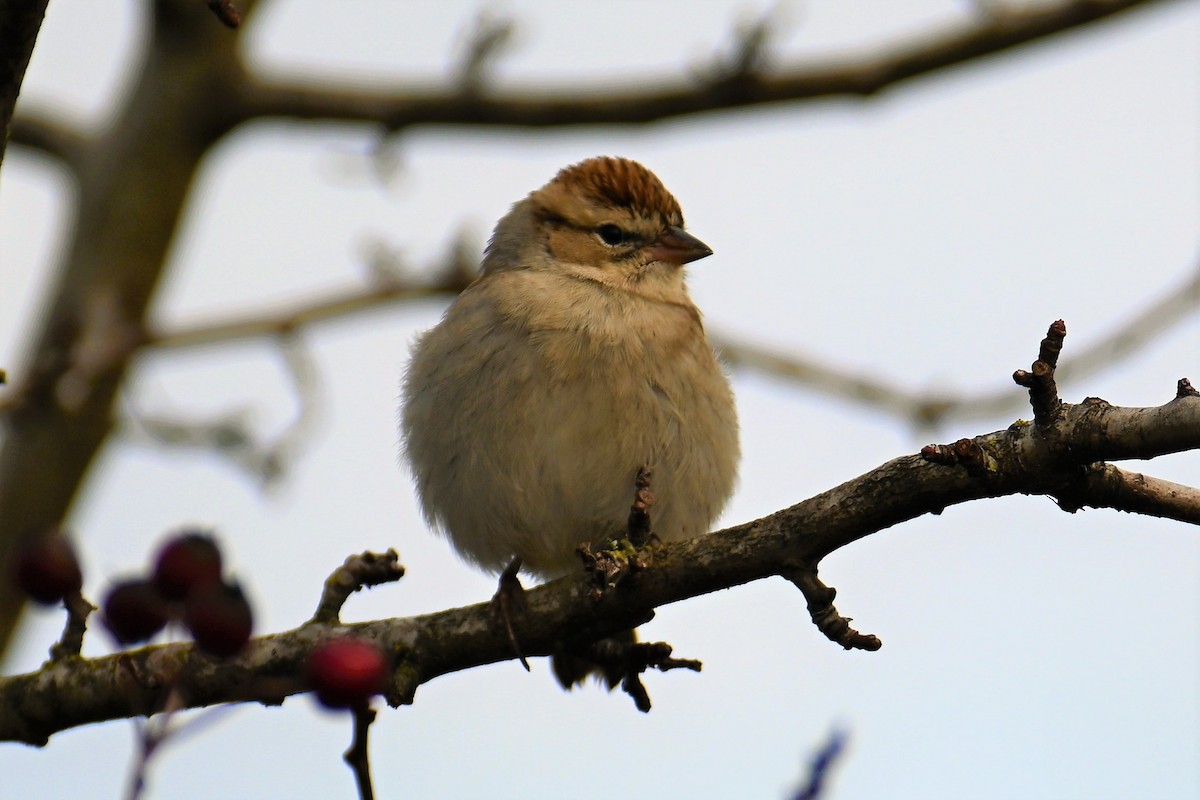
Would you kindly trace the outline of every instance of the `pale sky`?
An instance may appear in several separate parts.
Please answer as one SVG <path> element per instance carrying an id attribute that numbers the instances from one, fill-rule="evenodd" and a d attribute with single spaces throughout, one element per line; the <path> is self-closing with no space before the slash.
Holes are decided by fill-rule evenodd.
<path id="1" fill-rule="evenodd" d="M 260 308 L 281 308 L 360 281 L 373 242 L 400 248 L 416 264 L 433 262 L 462 229 L 481 242 L 507 207 L 570 162 L 601 153 L 635 157 L 655 171 L 681 202 L 690 228 L 717 253 L 691 267 L 690 287 L 712 331 L 812 356 L 919 391 L 1018 390 L 1007 376 L 1030 363 L 1050 321 L 1067 320 L 1066 356 L 1103 336 L 1196 270 L 1200 203 L 1200 3 L 1173 3 L 907 85 L 870 101 L 840 100 L 718 114 L 648 127 L 560 131 L 417 129 L 397 142 L 398 172 L 385 182 L 369 169 L 374 132 L 362 126 L 277 123 L 238 131 L 208 157 L 154 315 L 165 326 Z M 647 675 L 654 711 L 639 715 L 628 697 L 591 687 L 564 695 L 540 660 L 527 675 L 514 661 L 442 678 L 420 688 L 413 707 L 382 711 L 370 741 L 378 797 L 785 797 L 834 725 L 851 736 L 829 799 L 1194 798 L 1200 781 L 1200 537 L 1193 527 L 1107 511 L 1062 514 L 1048 498 L 1018 497 L 959 506 L 867 538 L 827 558 L 820 574 L 839 591 L 838 608 L 885 643 L 879 653 L 844 652 L 814 630 L 799 591 L 778 579 L 663 608 L 643 633 L 704 662 L 704 672 Z M 432 300 L 317 326 L 303 335 L 319 377 L 320 419 L 283 483 L 267 494 L 221 457 L 122 439 L 105 450 L 69 524 L 81 542 L 89 595 L 143 565 L 162 536 L 186 522 L 214 527 L 258 611 L 260 633 L 293 628 L 312 614 L 324 578 L 348 553 L 396 546 L 409 573 L 400 584 L 354 595 L 343 616 L 355 620 L 416 614 L 483 601 L 495 587 L 427 531 L 397 456 L 397 388 L 413 335 L 435 323 L 446 301 Z M 516 19 L 520 34 L 496 76 L 502 86 L 605 84 L 695 72 L 729 49 L 729 31 L 769 2 L 549 2 L 489 4 Z M 738 524 L 792 504 L 928 443 L 996 431 L 1012 418 L 961 423 L 935 433 L 751 372 L 734 372 L 744 448 L 740 487 L 720 523 Z M 452 2 L 274 0 L 248 37 L 253 64 L 276 73 L 437 86 L 480 4 Z M 355 797 L 342 757 L 350 722 L 299 696 L 274 709 L 245 706 L 166 748 L 151 767 L 148 798 Z M 52 0 L 22 96 L 98 124 L 117 96 L 145 16 L 133 1 Z M 258 342 L 142 360 L 126 407 L 205 419 L 243 409 L 260 430 L 282 430 L 297 408 L 277 351 Z M 0 182 L 0 362 L 12 374 L 64 225 L 65 173 L 24 149 L 10 147 Z M 129 721 L 61 732 L 43 749 L 0 745 L 0 798 L 121 797 L 134 751 Z M 778 63 L 861 49 L 961 17 L 969 2 L 815 0 L 787 5 Z M 1111 369 L 1060 389 L 1069 402 L 1092 394 L 1125 406 L 1169 401 L 1180 376 L 1200 382 L 1200 317 Z M 59 612 L 32 612 L 3 671 L 35 670 L 62 627 Z M 1186 484 L 1200 484 L 1200 454 L 1129 466 Z M 86 654 L 110 652 L 100 635 L 87 639 Z"/>

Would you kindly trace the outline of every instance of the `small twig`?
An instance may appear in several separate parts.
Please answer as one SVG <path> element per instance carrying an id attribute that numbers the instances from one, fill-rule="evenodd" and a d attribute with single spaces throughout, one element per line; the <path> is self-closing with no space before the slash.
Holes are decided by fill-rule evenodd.
<path id="1" fill-rule="evenodd" d="M 827 638 L 848 650 L 855 649 L 874 651 L 881 648 L 883 642 L 877 637 L 870 634 L 863 634 L 850 627 L 851 618 L 841 616 L 833 605 L 837 590 L 825 585 L 819 578 L 815 567 L 806 567 L 786 576 L 805 596 L 811 617 L 815 625 Z"/>
<path id="2" fill-rule="evenodd" d="M 1040 346 L 1037 360 L 1032 364 L 1031 371 L 1017 370 L 1013 375 L 1013 381 L 1029 390 L 1030 402 L 1033 410 L 1035 423 L 1043 427 L 1051 424 L 1056 418 L 1062 407 L 1055 380 L 1055 372 L 1066 333 L 1066 327 L 1063 320 L 1057 320 L 1050 327 Z"/>
<path id="3" fill-rule="evenodd" d="M 176 448 L 190 447 L 211 451 L 244 470 L 264 488 L 270 488 L 280 481 L 294 455 L 311 431 L 321 405 L 321 382 L 317 376 L 315 363 L 296 330 L 282 328 L 274 332 L 285 375 L 291 382 L 297 405 L 296 415 L 286 428 L 270 440 L 253 429 L 249 421 L 250 411 L 242 409 L 229 412 L 213 419 L 194 421 L 180 415 L 164 414 L 151 415 L 141 412 L 129 401 L 126 416 L 132 430 L 161 446 Z"/>
<path id="4" fill-rule="evenodd" d="M 343 759 L 354 773 L 360 800 L 373 800 L 374 794 L 369 764 L 368 741 L 370 727 L 376 717 L 376 711 L 366 703 L 353 709 L 353 737 L 351 747 L 344 753 Z"/>
<path id="5" fill-rule="evenodd" d="M 830 732 L 826 742 L 814 756 L 810 765 L 806 782 L 793 796 L 791 800 L 819 800 L 827 784 L 827 780 L 831 769 L 844 751 L 847 741 L 847 734 L 836 728 Z"/>
<path id="6" fill-rule="evenodd" d="M 49 663 L 54 663 L 69 657 L 80 655 L 84 635 L 86 631 L 88 616 L 98 608 L 84 598 L 81 593 L 77 591 L 63 599 L 67 614 L 67 620 L 62 634 L 58 642 L 51 647 Z"/>
<path id="7" fill-rule="evenodd" d="M 288 463 L 293 460 L 296 452 L 311 435 L 322 405 L 322 384 L 313 355 L 298 331 L 284 330 L 278 337 L 279 351 L 282 355 L 286 376 L 290 379 L 297 406 L 297 412 L 293 420 L 271 441 L 264 444 L 258 457 L 249 465 L 265 487 L 282 477 Z"/>
<path id="8" fill-rule="evenodd" d="M 720 65 L 719 70 L 730 82 L 744 81 L 752 78 L 763 69 L 768 59 L 772 40 L 778 38 L 784 25 L 781 3 L 756 18 L 740 25 L 736 34 L 733 54 L 727 63 Z"/>
<path id="9" fill-rule="evenodd" d="M 1085 456 L 1081 461 L 1079 447 L 1068 445 L 1065 450 L 1075 465 L 1066 476 L 1038 492 L 1052 496 L 1062 510 L 1072 514 L 1086 507 L 1106 508 L 1200 524 L 1200 489 L 1121 469 L 1101 461 L 1088 463 Z M 1041 415 L 1037 435 L 1061 440 L 1062 434 L 1046 427 L 1068 415 L 1081 413 L 1098 418 L 1113 412 L 1111 404 L 1099 398 L 1088 397 L 1078 404 L 1065 404 L 1058 397 L 1055 382 L 1056 367 L 1066 330 L 1060 319 L 1054 323 L 1042 343 L 1032 372 L 1017 371 L 1013 379 L 1028 387 L 1035 415 Z M 959 440 L 950 445 L 930 444 L 921 449 L 921 455 L 926 461 L 943 466 L 961 466 L 973 478 L 987 480 L 999 472 L 1003 456 L 993 455 L 1026 435 L 1030 423 L 1019 420 L 1007 429 L 1005 442 L 985 437 Z M 1185 377 L 1177 382 L 1174 402 L 1186 403 L 1200 395 Z M 1139 457 L 1135 451 L 1125 457 Z"/>
<path id="10" fill-rule="evenodd" d="M 361 589 L 400 580 L 405 575 L 405 569 L 399 562 L 399 556 L 394 548 L 381 554 L 368 551 L 347 557 L 343 564 L 326 579 L 318 606 L 310 620 L 317 623 L 338 624 L 341 609 L 350 595 Z"/>
<path id="11" fill-rule="evenodd" d="M 137 731 L 139 748 L 126 796 L 127 800 L 139 800 L 145 788 L 147 771 L 152 758 L 161 746 L 173 736 L 177 729 L 170 728 L 170 723 L 175 713 L 186 707 L 180 689 L 177 674 L 173 680 L 161 713 L 142 722 L 135 722 L 135 730 Z"/>
<path id="12" fill-rule="evenodd" d="M 231 0 L 204 0 L 207 6 L 225 26 L 231 29 L 237 29 L 240 25 L 241 21 L 241 15 Z"/>
<path id="13" fill-rule="evenodd" d="M 512 42 L 515 26 L 512 19 L 495 17 L 483 11 L 476 19 L 474 26 L 468 35 L 461 66 L 459 70 L 459 83 L 464 93 L 471 95 L 480 94 L 485 87 L 488 72 L 491 66 Z"/>
<path id="14" fill-rule="evenodd" d="M 431 285 L 417 285 L 411 281 L 388 281 L 375 278 L 370 285 L 352 286 L 337 292 L 330 292 L 274 315 L 259 312 L 248 314 L 241 319 L 227 318 L 215 323 L 202 323 L 169 331 L 145 331 L 142 345 L 159 350 L 184 348 L 243 341 L 264 336 L 274 336 L 297 331 L 320 322 L 341 318 L 394 303 L 457 294 L 469 284 L 477 272 L 478 248 L 464 236 L 452 242 L 446 255 L 428 271 L 434 278 Z"/>

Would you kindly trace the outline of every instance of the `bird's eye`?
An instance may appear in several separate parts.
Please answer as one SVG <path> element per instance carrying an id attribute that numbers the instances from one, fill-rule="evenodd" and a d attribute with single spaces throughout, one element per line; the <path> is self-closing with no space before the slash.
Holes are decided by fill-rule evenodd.
<path id="1" fill-rule="evenodd" d="M 621 244 L 626 241 L 627 237 L 626 233 L 618 226 L 612 223 L 601 225 L 596 231 L 597 234 L 604 243 L 611 246 L 615 246 Z"/>

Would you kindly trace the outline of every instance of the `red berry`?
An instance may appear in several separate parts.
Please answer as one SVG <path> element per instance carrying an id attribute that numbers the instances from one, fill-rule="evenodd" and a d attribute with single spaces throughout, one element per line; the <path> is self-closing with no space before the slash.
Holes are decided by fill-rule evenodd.
<path id="1" fill-rule="evenodd" d="M 196 588 L 187 598 L 184 609 L 183 621 L 192 634 L 197 646 L 209 654 L 220 657 L 233 656 L 243 649 L 251 637 L 253 622 L 252 609 L 239 585 L 219 583 Z"/>
<path id="2" fill-rule="evenodd" d="M 183 600 L 193 591 L 201 587 L 219 583 L 221 579 L 222 561 L 218 546 L 212 537 L 198 532 L 189 532 L 177 536 L 168 541 L 159 552 L 154 572 L 154 583 L 165 598 L 177 601 Z"/>
<path id="3" fill-rule="evenodd" d="M 60 534 L 54 533 L 45 536 L 31 539 L 18 546 L 15 563 L 17 583 L 24 592 L 39 603 L 52 604 L 62 601 L 64 597 L 79 591 L 82 586 L 82 576 L 80 567 L 73 548 L 69 541 Z"/>
<path id="4" fill-rule="evenodd" d="M 309 686 L 316 694 L 321 703 L 331 708 L 342 708 L 355 706 L 366 703 L 371 697 L 384 689 L 387 673 L 387 659 L 379 647 L 370 642 L 360 639 L 345 637 L 328 641 L 317 646 L 309 655 L 307 669 Z"/>
<path id="5" fill-rule="evenodd" d="M 129 644 L 149 639 L 162 630 L 169 618 L 169 610 L 166 602 L 150 581 L 143 579 L 133 579 L 116 584 L 109 591 L 103 603 L 105 624 L 121 644 Z"/>

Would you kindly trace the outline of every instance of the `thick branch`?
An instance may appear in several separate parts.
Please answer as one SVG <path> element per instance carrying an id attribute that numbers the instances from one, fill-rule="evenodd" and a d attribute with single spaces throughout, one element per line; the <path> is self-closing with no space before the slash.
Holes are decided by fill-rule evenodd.
<path id="1" fill-rule="evenodd" d="M 1051 494 L 1073 509 L 1089 504 L 1198 523 L 1200 507 L 1195 490 L 1180 488 L 1163 496 L 1164 482 L 1125 476 L 1123 489 L 1113 490 L 1113 474 L 1094 463 L 1111 459 L 1148 458 L 1200 447 L 1200 397 L 1186 394 L 1155 408 L 1118 408 L 1097 400 L 1062 407 L 1061 415 L 1047 427 L 1022 424 L 959 443 L 956 458 L 901 457 L 826 492 L 768 517 L 655 551 L 650 563 L 614 590 L 595 595 L 592 576 L 581 572 L 526 592 L 526 609 L 511 620 L 526 656 L 550 656 L 562 640 L 607 636 L 646 621 L 659 606 L 771 576 L 814 570 L 824 555 L 875 532 L 960 502 L 1012 494 Z M 317 623 L 255 640 L 243 655 L 225 662 L 199 655 L 189 644 L 169 644 L 91 660 L 69 659 L 49 664 L 37 672 L 0 679 L 0 739 L 42 743 L 53 733 L 82 724 L 149 713 L 159 706 L 173 677 L 187 707 L 250 700 L 273 704 L 303 690 L 304 658 L 315 644 L 346 630 L 374 641 L 391 653 L 397 666 L 387 700 L 393 704 L 410 702 L 417 686 L 444 674 L 516 657 L 503 627 L 496 624 L 492 604 L 484 603 L 429 615 L 341 626 Z"/>
<path id="2" fill-rule="evenodd" d="M 391 91 L 349 91 L 343 88 L 320 88 L 268 83 L 247 84 L 240 113 L 246 118 L 275 117 L 379 122 L 392 131 L 415 125 L 447 124 L 534 127 L 644 123 L 712 111 L 839 95 L 868 96 L 920 76 L 1096 22 L 1132 8 L 1167 0 L 1074 0 L 1070 2 L 1015 7 L 994 15 L 982 15 L 956 29 L 939 31 L 936 35 L 874 48 L 877 57 L 856 56 L 842 61 L 783 69 L 771 75 L 724 70 L 712 78 L 688 87 L 647 89 L 644 81 L 591 94 L 569 91 L 557 96 L 510 93 L 486 96 L 457 88 L 446 92 L 420 92 L 410 87 Z"/>

